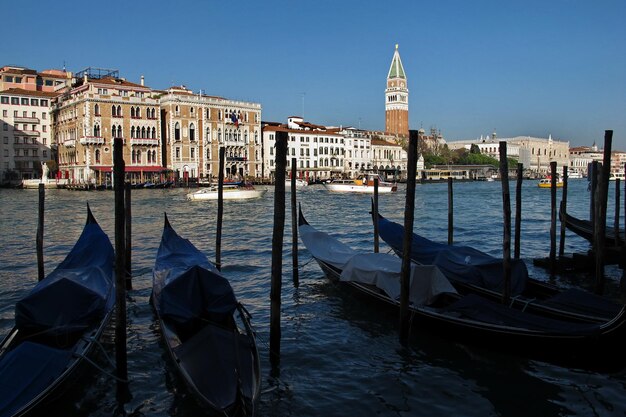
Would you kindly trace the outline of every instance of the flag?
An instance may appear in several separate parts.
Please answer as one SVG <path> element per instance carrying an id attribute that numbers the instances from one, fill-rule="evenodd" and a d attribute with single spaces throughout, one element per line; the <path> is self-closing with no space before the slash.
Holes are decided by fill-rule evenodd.
<path id="1" fill-rule="evenodd" d="M 234 112 L 232 113 L 231 114 L 231 121 L 236 125 L 234 126 L 238 127 L 238 120 L 237 116 Z"/>

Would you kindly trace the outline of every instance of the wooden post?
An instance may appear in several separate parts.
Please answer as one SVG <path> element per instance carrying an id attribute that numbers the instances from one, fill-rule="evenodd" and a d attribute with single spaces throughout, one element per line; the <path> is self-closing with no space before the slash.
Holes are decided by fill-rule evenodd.
<path id="1" fill-rule="evenodd" d="M 281 310 L 282 266 L 282 252 L 285 216 L 285 180 L 286 158 L 288 139 L 288 133 L 283 131 L 278 131 L 276 134 L 276 159 L 275 182 L 274 213 L 274 220 L 272 244 L 271 287 L 270 300 L 271 304 L 270 317 L 270 362 L 273 368 L 277 368 L 280 363 L 280 352 L 281 330 L 280 320 Z"/>
<path id="2" fill-rule="evenodd" d="M 595 222 L 595 215 L 596 203 L 595 205 L 596 197 L 596 193 L 598 182 L 598 161 L 593 161 L 591 165 L 591 173 L 588 173 L 588 178 L 590 178 L 590 220 L 593 228 Z"/>
<path id="3" fill-rule="evenodd" d="M 132 290 L 132 269 L 131 264 L 132 242 L 132 222 L 131 199 L 131 183 L 126 181 L 125 186 L 125 247 L 126 251 L 125 255 L 126 279 L 126 290 Z"/>
<path id="4" fill-rule="evenodd" d="M 515 219 L 514 252 L 514 258 L 519 260 L 520 256 L 521 234 L 521 224 L 522 202 L 522 195 L 523 173 L 523 164 L 518 162 L 517 168 L 516 191 L 516 212 Z"/>
<path id="5" fill-rule="evenodd" d="M 404 345 L 408 344 L 410 319 L 409 304 L 410 277 L 411 269 L 411 255 L 414 215 L 415 194 L 417 163 L 417 153 L 419 134 L 417 130 L 409 130 L 409 137 L 407 171 L 407 176 L 404 225 L 403 248 L 401 275 L 400 302 L 400 342 Z"/>
<path id="6" fill-rule="evenodd" d="M 127 338 L 126 329 L 127 325 L 126 298 L 126 289 L 125 280 L 126 276 L 125 253 L 125 219 L 124 196 L 124 179 L 125 165 L 123 157 L 123 138 L 114 138 L 114 166 L 115 242 L 116 309 L 115 335 L 116 353 L 117 401 L 121 404 L 130 401 L 130 395 L 127 378 Z"/>
<path id="7" fill-rule="evenodd" d="M 448 245 L 453 245 L 453 179 L 450 177 L 448 177 L 448 235 Z"/>
<path id="8" fill-rule="evenodd" d="M 550 208 L 551 212 L 550 235 L 550 253 L 549 257 L 550 267 L 550 272 L 551 276 L 554 276 L 556 269 L 556 199 L 557 169 L 557 165 L 556 161 L 550 161 L 551 181 L 550 193 L 551 197 L 551 203 Z"/>
<path id="9" fill-rule="evenodd" d="M 225 152 L 225 147 L 221 147 L 219 150 L 219 162 L 218 185 L 218 202 L 217 219 L 216 242 L 216 268 L 221 272 L 221 242 L 222 234 L 223 212 L 223 192 L 224 174 Z"/>
<path id="10" fill-rule="evenodd" d="M 507 145 L 506 141 L 499 141 L 499 151 L 500 163 L 499 167 L 502 186 L 503 214 L 504 231 L 503 242 L 503 259 L 504 281 L 502 299 L 502 304 L 508 304 L 511 296 L 511 256 L 510 252 L 511 234 L 511 219 L 510 196 L 508 175 Z"/>
<path id="11" fill-rule="evenodd" d="M 372 212 L 372 216 L 374 227 L 374 252 L 379 254 L 379 228 L 378 215 L 379 193 L 379 180 L 376 176 L 374 179 L 374 191 Z"/>
<path id="12" fill-rule="evenodd" d="M 38 187 L 39 194 L 38 209 L 38 225 L 36 235 L 36 250 L 37 254 L 38 274 L 38 281 L 42 281 L 45 276 L 44 266 L 43 249 L 44 220 L 45 204 L 45 185 L 41 182 Z"/>
<path id="13" fill-rule="evenodd" d="M 604 252 L 606 244 L 605 245 L 607 197 L 608 193 L 608 183 L 610 172 L 610 166 L 613 130 L 606 130 L 604 140 L 604 152 L 602 169 L 599 177 L 598 188 L 596 194 L 596 204 L 594 230 L 595 277 L 596 278 L 595 293 L 603 295 L 605 282 L 604 277 Z"/>
<path id="14" fill-rule="evenodd" d="M 615 212 L 614 223 L 615 245 L 616 248 L 620 246 L 620 233 L 619 226 L 620 220 L 619 222 L 620 210 L 620 200 L 621 182 L 618 177 L 615 182 Z"/>
<path id="15" fill-rule="evenodd" d="M 568 183 L 568 167 L 563 165 L 563 183 L 562 198 L 560 206 L 560 212 L 564 215 L 567 211 L 567 205 Z M 560 236 L 559 253 L 559 257 L 564 257 L 565 233 L 566 228 L 565 226 L 565 222 L 561 220 Z"/>
<path id="16" fill-rule="evenodd" d="M 292 157 L 291 182 L 291 206 L 292 228 L 292 255 L 293 277 L 293 283 L 296 288 L 299 286 L 298 263 L 298 218 L 296 208 L 296 177 L 297 173 L 296 171 L 297 159 Z"/>
<path id="17" fill-rule="evenodd" d="M 622 246 L 620 261 L 620 267 L 622 270 L 622 276 L 620 280 L 620 292 L 623 298 L 626 297 L 626 221 L 625 222 L 624 243 Z M 624 202 L 623 206 L 624 208 L 624 216 L 626 220 L 626 180 L 625 181 L 624 198 Z M 626 164 L 625 162 L 624 167 L 625 179 L 626 177 Z"/>

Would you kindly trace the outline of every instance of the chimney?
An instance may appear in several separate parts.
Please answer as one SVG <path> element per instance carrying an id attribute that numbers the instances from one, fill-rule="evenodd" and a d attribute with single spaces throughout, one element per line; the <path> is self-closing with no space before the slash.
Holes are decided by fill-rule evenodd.
<path id="1" fill-rule="evenodd" d="M 84 83 L 87 83 L 88 80 L 88 76 L 86 72 L 85 72 L 83 76 Z"/>
<path id="2" fill-rule="evenodd" d="M 141 75 L 140 82 L 141 86 L 144 86 L 144 77 L 145 76 Z"/>

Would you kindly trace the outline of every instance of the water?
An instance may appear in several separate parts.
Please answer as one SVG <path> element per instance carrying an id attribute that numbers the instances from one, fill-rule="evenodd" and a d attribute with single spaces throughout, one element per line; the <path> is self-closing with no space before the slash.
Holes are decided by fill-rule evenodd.
<path id="1" fill-rule="evenodd" d="M 263 376 L 259 416 L 410 416 L 622 416 L 626 415 L 626 372 L 608 375 L 561 367 L 446 341 L 416 330 L 407 349 L 398 344 L 397 314 L 328 282 L 300 242 L 300 287 L 296 290 L 291 283 L 291 216 L 287 209 L 283 266 L 281 366 L 278 377 L 271 375 L 268 356 L 273 205 L 273 188 L 264 198 L 248 202 L 226 201 L 222 240 L 223 274 L 230 280 L 237 296 L 250 310 L 258 334 Z M 165 355 L 149 303 L 152 267 L 161 235 L 164 210 L 177 231 L 214 259 L 216 202 L 186 202 L 184 189 L 164 190 L 133 190 L 133 285 L 128 304 L 128 339 L 130 388 L 134 398 L 124 408 L 136 416 L 201 416 L 201 411 L 181 385 Z M 0 337 L 12 328 L 15 302 L 27 292 L 37 280 L 35 242 L 38 192 L 29 190 L 0 190 Z M 109 192 L 76 192 L 47 189 L 44 252 L 46 273 L 51 271 L 64 257 L 83 229 L 87 201 L 110 239 L 114 236 L 113 194 Z M 370 216 L 370 195 L 329 194 L 322 186 L 312 186 L 297 192 L 308 221 L 321 230 L 328 231 L 355 248 L 371 251 L 373 238 Z M 501 253 L 502 231 L 501 188 L 499 182 L 454 184 L 455 242 L 476 246 L 496 256 Z M 524 182 L 522 210 L 522 254 L 534 278 L 549 280 L 544 270 L 533 268 L 531 259 L 549 254 L 550 192 L 536 188 L 535 181 Z M 95 371 L 89 379 L 66 395 L 52 414 L 72 416 L 110 416 L 116 413 L 115 381 Z M 416 196 L 415 229 L 434 240 L 447 241 L 447 184 L 417 185 Z M 588 195 L 584 179 L 570 181 L 569 211 L 580 218 L 588 215 Z M 380 214 L 400 222 L 404 211 L 404 187 L 397 194 L 380 196 Z M 589 287 L 593 284 L 587 274 L 577 273 L 555 279 L 561 286 L 580 285 Z M 566 252 L 587 250 L 587 242 L 567 232 Z M 607 270 L 609 291 L 614 291 L 622 271 L 610 266 Z M 613 192 L 611 188 L 608 219 L 613 219 Z M 389 249 L 381 241 L 381 252 Z"/>

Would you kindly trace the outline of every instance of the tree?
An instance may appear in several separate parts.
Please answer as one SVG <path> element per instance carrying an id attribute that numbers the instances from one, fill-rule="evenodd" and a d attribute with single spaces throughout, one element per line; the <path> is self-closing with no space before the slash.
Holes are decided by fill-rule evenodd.
<path id="1" fill-rule="evenodd" d="M 472 144 L 470 148 L 470 153 L 473 154 L 481 154 L 480 148 L 479 148 L 477 144 Z"/>

